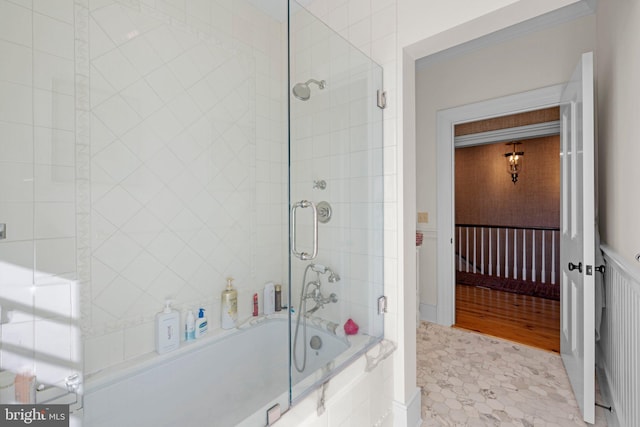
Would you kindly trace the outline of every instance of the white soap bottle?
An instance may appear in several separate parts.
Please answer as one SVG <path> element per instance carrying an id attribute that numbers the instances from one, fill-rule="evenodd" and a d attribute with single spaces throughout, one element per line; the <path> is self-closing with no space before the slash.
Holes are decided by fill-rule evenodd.
<path id="1" fill-rule="evenodd" d="M 186 318 L 185 327 L 185 341 L 191 341 L 195 339 L 196 338 L 195 334 L 195 330 L 196 322 L 194 314 L 192 310 L 189 310 Z"/>
<path id="2" fill-rule="evenodd" d="M 205 309 L 201 308 L 199 310 L 199 314 L 198 318 L 195 323 L 195 338 L 199 338 L 206 334 L 208 326 L 206 317 L 205 316 Z"/>
<path id="3" fill-rule="evenodd" d="M 178 312 L 171 310 L 171 302 L 167 299 L 164 310 L 156 315 L 156 332 L 155 336 L 156 350 L 158 354 L 166 353 L 174 350 L 178 348 L 180 343 L 180 316 Z"/>
<path id="4" fill-rule="evenodd" d="M 268 282 L 264 288 L 264 297 L 263 302 L 264 306 L 263 310 L 265 315 L 269 315 L 275 313 L 275 287 L 272 282 Z"/>

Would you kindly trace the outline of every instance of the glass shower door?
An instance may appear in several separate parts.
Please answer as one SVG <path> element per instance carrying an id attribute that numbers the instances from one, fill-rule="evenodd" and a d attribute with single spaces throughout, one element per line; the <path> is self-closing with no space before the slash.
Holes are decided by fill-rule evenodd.
<path id="1" fill-rule="evenodd" d="M 298 4 L 290 2 L 290 65 L 290 166 L 290 208 L 291 244 L 290 270 L 292 399 L 294 403 L 316 385 L 326 380 L 381 338 L 383 334 L 383 316 L 378 313 L 378 299 L 383 293 L 383 184 L 382 109 L 377 106 L 377 93 L 382 90 L 382 68 Z"/>
<path id="2" fill-rule="evenodd" d="M 48 390 L 37 395 L 38 403 L 51 403 L 53 399 L 63 399 L 53 403 L 74 403 L 76 395 L 67 395 L 67 380 L 81 372 L 79 320 L 79 279 L 76 254 L 80 232 L 75 228 L 78 211 L 75 162 L 77 142 L 75 132 L 76 112 L 74 54 L 74 7 L 47 8 L 41 4 L 31 6 L 29 2 L 3 2 L 0 9 L 4 30 L 0 36 L 0 127 L 0 279 L 0 367 L 3 385 L 0 403 L 36 403 L 35 384 L 43 384 Z"/>

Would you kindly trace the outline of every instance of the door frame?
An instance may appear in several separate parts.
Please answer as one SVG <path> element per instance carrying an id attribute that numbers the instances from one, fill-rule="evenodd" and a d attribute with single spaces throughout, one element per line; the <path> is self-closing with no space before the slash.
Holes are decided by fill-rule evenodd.
<path id="1" fill-rule="evenodd" d="M 453 243 L 455 222 L 454 217 L 454 126 L 458 124 L 551 107 L 559 105 L 562 91 L 564 84 L 559 84 L 461 106 L 438 111 L 436 128 L 437 142 L 436 146 L 437 164 L 437 261 L 437 309 L 436 320 L 439 325 L 452 326 L 455 322 L 455 282 L 454 258 L 455 248 Z"/>

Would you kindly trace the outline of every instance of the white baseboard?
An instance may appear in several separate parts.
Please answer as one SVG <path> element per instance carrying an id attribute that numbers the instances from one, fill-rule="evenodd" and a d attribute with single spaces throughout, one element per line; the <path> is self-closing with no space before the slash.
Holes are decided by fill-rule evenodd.
<path id="1" fill-rule="evenodd" d="M 437 307 L 436 305 L 421 303 L 420 306 L 420 320 L 435 323 L 437 323 Z"/>
<path id="2" fill-rule="evenodd" d="M 421 389 L 417 386 L 407 405 L 393 400 L 393 409 L 394 419 L 393 423 L 394 427 L 420 427 L 422 423 L 421 414 Z"/>

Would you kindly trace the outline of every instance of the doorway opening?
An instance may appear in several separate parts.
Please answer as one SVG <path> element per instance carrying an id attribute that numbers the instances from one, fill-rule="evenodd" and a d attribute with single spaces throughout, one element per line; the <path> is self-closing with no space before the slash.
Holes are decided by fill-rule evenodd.
<path id="1" fill-rule="evenodd" d="M 560 214 L 559 107 L 542 109 L 456 125 L 454 142 L 455 206 L 454 261 L 456 294 L 455 326 L 493 335 L 552 351 L 559 352 L 560 293 L 559 280 L 559 228 Z"/>

